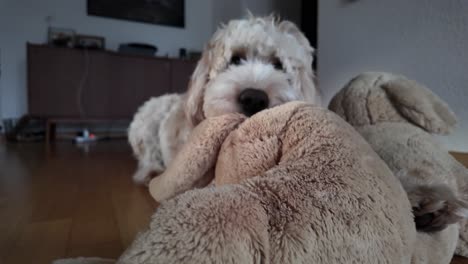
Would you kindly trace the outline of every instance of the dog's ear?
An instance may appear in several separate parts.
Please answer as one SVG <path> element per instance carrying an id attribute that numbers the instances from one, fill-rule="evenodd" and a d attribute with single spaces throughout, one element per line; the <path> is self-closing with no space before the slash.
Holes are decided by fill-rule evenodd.
<path id="1" fill-rule="evenodd" d="M 311 55 L 310 59 L 310 63 L 312 63 L 312 59 L 312 55 L 314 51 L 313 47 L 311 47 L 310 43 L 308 40 L 296 25 L 289 21 L 285 20 L 281 22 L 280 22 L 278 26 L 279 30 L 282 32 L 289 34 L 294 37 L 299 44 Z"/>
<path id="2" fill-rule="evenodd" d="M 209 43 L 205 49 L 201 58 L 198 62 L 196 67 L 191 77 L 188 88 L 187 96 L 185 104 L 185 113 L 188 121 L 194 126 L 195 126 L 203 120 L 204 120 L 203 103 L 203 99 L 207 82 L 209 81 L 209 74 L 212 57 L 210 50 L 214 44 Z"/>
<path id="3" fill-rule="evenodd" d="M 280 31 L 290 35 L 296 40 L 300 47 L 304 50 L 306 55 L 303 59 L 303 64 L 297 69 L 299 77 L 300 87 L 301 92 L 303 95 L 305 100 L 321 106 L 321 97 L 320 90 L 317 88 L 312 67 L 314 48 L 310 44 L 308 40 L 295 24 L 289 21 L 281 21 L 278 26 Z"/>
<path id="4" fill-rule="evenodd" d="M 427 88 L 417 82 L 403 78 L 397 78 L 384 83 L 381 87 L 386 93 L 390 101 L 399 113 L 410 122 L 422 128 L 431 133 L 444 134 L 450 133 L 456 124 L 456 117 L 447 104 Z"/>
<path id="5" fill-rule="evenodd" d="M 306 66 L 298 69 L 301 93 L 303 94 L 305 101 L 310 102 L 316 105 L 321 106 L 322 102 L 321 101 L 321 95 L 320 91 L 317 87 L 315 81 L 314 75 L 311 66 Z"/>

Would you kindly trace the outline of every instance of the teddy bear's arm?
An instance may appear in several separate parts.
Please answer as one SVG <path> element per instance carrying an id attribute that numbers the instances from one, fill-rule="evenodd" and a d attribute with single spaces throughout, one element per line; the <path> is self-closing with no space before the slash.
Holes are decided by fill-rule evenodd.
<path id="1" fill-rule="evenodd" d="M 239 114 L 228 114 L 230 115 L 221 116 L 207 119 L 195 128 L 188 141 L 177 154 L 170 164 L 165 172 L 151 181 L 149 187 L 150 192 L 154 199 L 158 201 L 162 201 L 193 188 L 206 186 L 214 177 L 213 170 L 217 160 L 219 150 L 222 144 L 231 131 L 233 131 L 245 118 Z"/>

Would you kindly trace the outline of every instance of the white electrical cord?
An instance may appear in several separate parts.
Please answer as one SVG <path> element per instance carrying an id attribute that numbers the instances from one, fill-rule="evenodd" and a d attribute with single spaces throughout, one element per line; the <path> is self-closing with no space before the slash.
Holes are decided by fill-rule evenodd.
<path id="1" fill-rule="evenodd" d="M 83 93 L 87 80 L 88 82 L 89 70 L 90 59 L 89 56 L 88 51 L 85 47 L 84 51 L 85 63 L 85 68 L 77 90 L 77 104 L 79 111 L 80 117 L 82 118 L 86 117 L 85 108 L 84 110 L 83 101 Z"/>

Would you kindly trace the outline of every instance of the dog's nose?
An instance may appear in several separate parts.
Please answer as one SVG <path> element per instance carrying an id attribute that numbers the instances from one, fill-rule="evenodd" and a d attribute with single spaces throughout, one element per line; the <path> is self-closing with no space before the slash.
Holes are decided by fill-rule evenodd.
<path id="1" fill-rule="evenodd" d="M 256 113 L 268 108 L 269 103 L 269 99 L 267 94 L 263 91 L 256 89 L 251 88 L 247 88 L 239 94 L 238 101 L 242 109 L 242 111 L 245 115 L 250 116 L 254 115 Z"/>

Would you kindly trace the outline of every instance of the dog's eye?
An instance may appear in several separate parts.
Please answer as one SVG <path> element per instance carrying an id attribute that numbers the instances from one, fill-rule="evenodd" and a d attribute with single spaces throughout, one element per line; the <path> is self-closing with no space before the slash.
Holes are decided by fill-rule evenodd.
<path id="1" fill-rule="evenodd" d="M 274 68 L 277 70 L 284 70 L 282 62 L 277 58 L 275 58 L 272 63 Z"/>
<path id="2" fill-rule="evenodd" d="M 233 65 L 240 65 L 242 62 L 243 58 L 239 55 L 234 55 L 231 57 L 230 64 Z"/>

